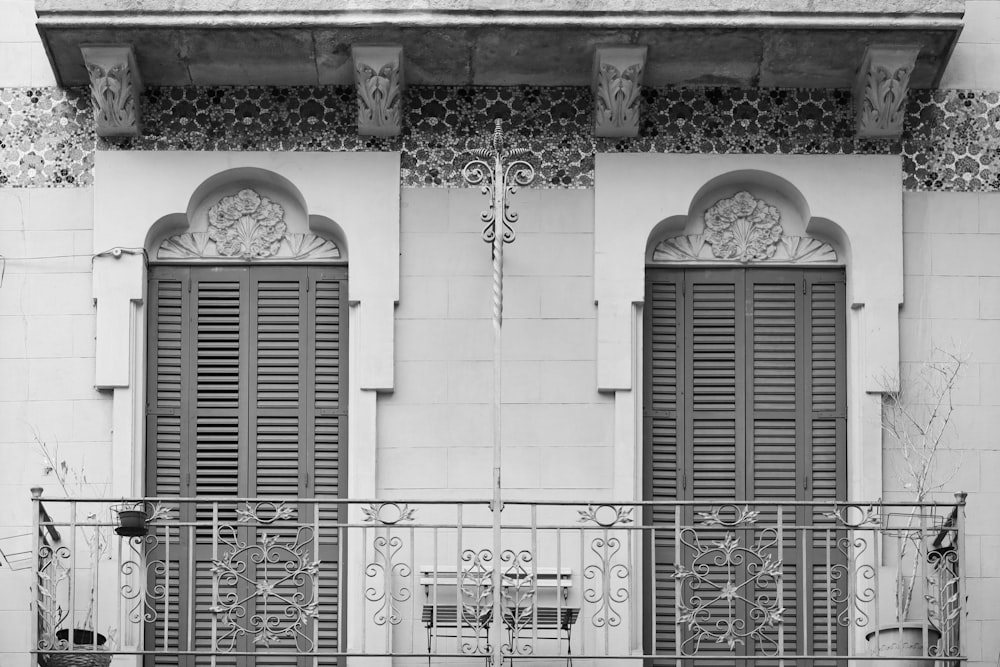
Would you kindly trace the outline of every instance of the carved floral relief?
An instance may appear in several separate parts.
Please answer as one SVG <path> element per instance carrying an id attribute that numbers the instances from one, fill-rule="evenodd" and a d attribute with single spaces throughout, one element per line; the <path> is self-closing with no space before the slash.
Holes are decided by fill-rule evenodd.
<path id="1" fill-rule="evenodd" d="M 714 256 L 719 259 L 737 259 L 742 262 L 768 259 L 774 255 L 776 245 L 782 234 L 779 209 L 753 197 L 749 192 L 741 191 L 731 198 L 718 201 L 705 212 L 706 240 L 712 247 Z"/>
<path id="2" fill-rule="evenodd" d="M 889 132 L 898 133 L 902 131 L 905 109 L 905 104 L 909 80 L 912 68 L 904 66 L 894 69 L 881 65 L 873 65 L 866 74 L 866 82 L 858 128 L 863 132 L 875 132 L 880 133 Z"/>
<path id="3" fill-rule="evenodd" d="M 829 244 L 811 237 L 785 235 L 781 222 L 780 209 L 746 191 L 740 191 L 732 197 L 720 200 L 707 209 L 704 214 L 705 230 L 703 234 L 683 235 L 669 238 L 659 243 L 655 249 L 652 258 L 655 262 L 739 262 L 744 264 L 757 262 L 808 263 L 836 263 L 838 259 L 835 251 Z"/>
<path id="4" fill-rule="evenodd" d="M 387 63 L 377 70 L 369 65 L 359 61 L 356 65 L 356 74 L 358 99 L 359 126 L 364 134 L 374 134 L 379 135 L 398 134 L 401 128 L 401 91 L 399 65 L 395 62 Z"/>
<path id="5" fill-rule="evenodd" d="M 643 68 L 641 64 L 635 64 L 621 70 L 609 63 L 603 63 L 597 72 L 597 127 L 638 128 L 641 85 L 640 85 Z"/>
<path id="6" fill-rule="evenodd" d="M 335 243 L 311 233 L 290 233 L 284 218 L 285 212 L 281 205 L 249 188 L 245 188 L 233 195 L 223 197 L 208 210 L 208 231 L 183 233 L 163 240 L 158 250 L 157 259 L 228 258 L 250 261 L 268 259 L 292 259 L 297 260 L 340 259 L 340 251 Z"/>
<path id="7" fill-rule="evenodd" d="M 102 134 L 115 133 L 108 130 L 115 130 L 133 133 L 137 126 L 136 106 L 128 63 L 120 63 L 108 67 L 95 63 L 90 63 L 87 67 L 91 81 L 91 91 L 98 127 L 105 130 Z"/>
<path id="8" fill-rule="evenodd" d="M 266 257 L 274 255 L 287 229 L 284 219 L 284 210 L 280 205 L 250 189 L 243 189 L 236 195 L 225 197 L 209 209 L 209 238 L 216 243 L 219 254 L 228 257 L 240 256 L 246 259 Z"/>

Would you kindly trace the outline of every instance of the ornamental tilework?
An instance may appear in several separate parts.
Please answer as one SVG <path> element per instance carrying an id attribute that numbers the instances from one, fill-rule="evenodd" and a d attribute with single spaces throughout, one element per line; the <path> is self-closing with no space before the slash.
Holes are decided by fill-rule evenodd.
<path id="1" fill-rule="evenodd" d="M 896 140 L 867 140 L 854 137 L 854 112 L 848 90 L 687 88 L 644 88 L 640 135 L 632 139 L 593 138 L 591 91 L 581 87 L 409 87 L 406 92 L 403 134 L 394 138 L 360 137 L 356 131 L 356 99 L 353 87 L 238 87 L 150 88 L 143 94 L 144 135 L 125 139 L 96 139 L 89 100 L 86 89 L 26 88 L 0 89 L 0 187 L 69 187 L 91 185 L 94 150 L 208 150 L 401 151 L 401 183 L 406 186 L 463 186 L 460 171 L 472 148 L 486 145 L 494 117 L 504 118 L 507 136 L 532 152 L 538 176 L 534 187 L 592 187 L 594 155 L 599 152 L 822 154 L 899 154 L 903 156 L 905 190 L 1000 191 L 1000 92 L 911 90 L 903 136 Z"/>

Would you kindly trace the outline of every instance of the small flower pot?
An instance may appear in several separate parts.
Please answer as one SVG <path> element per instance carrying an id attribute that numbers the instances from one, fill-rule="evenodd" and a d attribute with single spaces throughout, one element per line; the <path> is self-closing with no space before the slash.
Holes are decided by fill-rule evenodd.
<path id="1" fill-rule="evenodd" d="M 867 634 L 866 638 L 869 644 L 870 655 L 881 657 L 885 660 L 868 661 L 869 667 L 926 667 L 934 663 L 919 659 L 923 656 L 935 656 L 937 652 L 937 645 L 941 637 L 940 632 L 935 628 L 927 626 L 926 631 L 928 646 L 924 645 L 924 624 L 906 622 L 902 624 L 884 626 Z M 904 658 L 915 658 L 910 660 Z"/>
<path id="2" fill-rule="evenodd" d="M 87 629 L 75 629 L 71 631 L 67 629 L 62 629 L 56 632 L 56 645 L 51 648 L 58 650 L 71 650 L 75 653 L 53 653 L 47 654 L 47 666 L 52 667 L 108 667 L 112 658 L 106 647 L 107 639 L 104 635 Z"/>
<path id="3" fill-rule="evenodd" d="M 140 504 L 133 506 L 124 506 L 115 510 L 118 516 L 118 526 L 114 529 L 118 535 L 126 537 L 146 536 L 148 532 L 148 527 L 147 523 L 148 515 L 144 507 Z"/>

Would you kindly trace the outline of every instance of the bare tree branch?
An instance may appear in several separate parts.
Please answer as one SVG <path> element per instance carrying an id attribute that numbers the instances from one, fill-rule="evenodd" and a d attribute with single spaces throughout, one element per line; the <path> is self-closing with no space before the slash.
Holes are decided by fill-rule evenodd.
<path id="1" fill-rule="evenodd" d="M 898 455 L 895 475 L 902 487 L 910 492 L 915 502 L 903 530 L 899 558 L 900 568 L 910 567 L 909 576 L 898 577 L 896 608 L 901 620 L 906 620 L 917 581 L 924 527 L 919 504 L 951 482 L 960 470 L 961 459 L 946 474 L 939 474 L 937 467 L 939 452 L 948 448 L 955 433 L 953 418 L 955 410 L 954 393 L 967 361 L 966 357 L 957 352 L 935 347 L 929 360 L 918 365 L 914 372 L 896 382 L 894 377 L 885 376 L 880 383 L 885 389 L 883 393 L 882 429 L 887 438 L 896 443 Z M 913 527 L 919 517 L 921 526 Z M 888 389 L 899 386 L 898 391 Z"/>

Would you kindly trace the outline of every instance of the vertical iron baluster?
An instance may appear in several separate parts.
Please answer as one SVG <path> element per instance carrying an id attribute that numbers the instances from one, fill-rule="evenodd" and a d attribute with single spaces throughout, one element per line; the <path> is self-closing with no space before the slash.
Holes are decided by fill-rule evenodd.
<path id="1" fill-rule="evenodd" d="M 463 582 L 462 549 L 463 533 L 464 505 L 460 503 L 456 507 L 457 515 L 456 538 L 456 566 L 455 571 L 456 593 L 456 631 L 457 639 L 456 652 L 462 652 L 462 645 L 464 641 L 464 632 L 462 608 L 462 601 L 463 593 L 462 586 Z M 439 620 L 435 617 L 435 623 Z"/>
<path id="2" fill-rule="evenodd" d="M 898 561 L 896 569 L 896 608 L 897 636 L 902 637 L 904 618 L 903 612 L 904 596 L 898 593 L 904 590 L 905 581 L 904 576 L 904 565 L 902 555 L 904 553 L 906 536 L 908 529 L 904 528 L 902 532 L 896 536 L 897 546 L 896 552 Z"/>
<path id="3" fill-rule="evenodd" d="M 75 621 L 76 611 L 76 584 L 75 580 L 76 566 L 77 522 L 77 511 L 78 505 L 77 501 L 71 501 L 70 536 L 69 554 L 70 560 L 68 579 L 69 617 L 68 615 L 69 642 L 72 646 L 74 638 L 76 625 Z"/>
<path id="4" fill-rule="evenodd" d="M 215 500 L 212 504 L 212 562 L 218 562 L 219 516 L 219 502 Z M 191 584 L 192 588 L 189 609 L 193 610 L 195 606 L 195 587 L 194 582 L 197 576 L 197 567 L 194 560 L 193 549 L 193 544 L 197 534 L 192 526 L 192 538 L 189 542 L 190 551 L 189 558 L 192 568 Z M 216 653 L 218 637 L 218 615 L 213 613 L 211 625 L 211 666 L 215 667 L 217 663 Z M 219 574 L 212 573 L 212 606 L 219 604 Z M 189 618 L 194 613 L 189 611 Z M 189 637 L 190 644 L 193 630 Z"/>
<path id="5" fill-rule="evenodd" d="M 966 611 L 963 607 L 967 598 L 964 567 L 961 560 L 965 554 L 965 515 L 967 494 L 963 492 L 955 493 L 955 499 L 957 504 L 955 526 L 955 548 L 956 558 L 953 565 L 957 576 L 958 598 L 956 604 L 957 621 L 959 645 L 959 656 L 967 656 Z"/>
<path id="6" fill-rule="evenodd" d="M 409 567 L 410 589 L 411 593 L 409 597 L 410 605 L 410 614 L 411 618 L 416 618 L 415 609 L 416 597 L 411 591 L 415 591 L 418 581 L 416 574 L 417 568 L 415 557 L 415 529 L 413 525 L 409 525 L 410 541 L 410 548 Z M 415 635 L 411 628 L 410 637 L 410 654 L 415 653 Z"/>
<path id="7" fill-rule="evenodd" d="M 440 565 L 438 552 L 439 546 L 439 528 L 435 525 L 432 530 L 432 535 L 433 543 L 432 548 L 433 554 L 431 575 L 432 579 L 431 615 L 429 620 L 434 624 L 438 619 L 438 572 Z M 438 633 L 434 631 L 433 636 L 433 653 L 438 653 Z M 459 595 L 458 580 L 456 577 L 456 595 Z M 430 644 L 428 647 L 429 654 L 432 650 Z"/>
<path id="8" fill-rule="evenodd" d="M 360 627 L 361 625 L 361 650 L 363 653 L 367 651 L 367 600 L 365 590 L 367 585 L 363 579 L 359 587 L 361 618 Z M 369 559 L 363 554 L 367 553 L 369 541 L 369 526 L 366 524 L 361 527 L 362 531 L 362 555 L 365 561 Z"/>
<path id="9" fill-rule="evenodd" d="M 338 557 L 337 575 L 339 580 L 337 586 L 337 641 L 334 647 L 337 653 L 345 652 L 350 646 L 345 638 L 347 625 L 344 587 L 347 577 L 344 566 L 348 561 L 347 543 L 349 538 L 350 503 L 344 503 L 334 506 L 337 508 L 334 529 L 337 535 Z M 363 619 L 360 625 L 364 626 Z"/>
<path id="10" fill-rule="evenodd" d="M 882 560 L 881 549 L 882 543 L 880 534 L 876 532 L 876 527 L 872 526 L 870 529 L 873 548 L 873 561 L 874 589 L 877 593 L 880 589 L 879 580 Z M 873 630 L 876 631 L 881 627 L 880 622 L 880 605 L 876 595 L 874 607 L 874 621 Z M 875 655 L 879 655 L 880 652 L 877 633 L 875 636 Z M 880 520 L 879 525 L 884 525 L 884 508 L 880 508 Z"/>
<path id="11" fill-rule="evenodd" d="M 532 649 L 538 646 L 538 626 L 537 619 L 538 603 L 537 587 L 538 579 L 538 564 L 540 561 L 537 545 L 537 504 L 533 503 L 530 507 L 531 515 L 531 553 L 534 559 L 534 570 L 531 574 L 532 594 Z M 556 590 L 558 595 L 558 584 Z M 512 653 L 513 651 L 513 640 L 512 642 Z M 557 627 L 559 618 L 557 618 Z"/>
<path id="12" fill-rule="evenodd" d="M 914 591 L 929 588 L 930 581 L 928 569 L 928 560 L 924 551 L 928 538 L 928 533 L 935 529 L 936 512 L 928 517 L 928 510 L 921 506 L 920 513 L 919 528 L 914 552 L 914 556 L 920 564 L 918 568 L 914 568 L 913 575 L 914 579 L 911 583 L 911 597 Z M 931 656 L 929 628 L 931 608 L 928 600 L 925 617 L 921 623 L 922 627 L 921 632 L 922 636 L 923 656 Z M 919 575 L 921 579 L 919 588 L 916 579 Z"/>
<path id="13" fill-rule="evenodd" d="M 807 545 L 810 538 L 807 527 L 803 526 L 800 532 L 798 546 L 800 553 L 800 573 L 798 581 L 799 585 L 805 592 L 805 603 L 799 613 L 799 626 L 801 630 L 801 640 L 800 645 L 806 654 L 813 654 L 813 644 L 811 633 L 810 615 L 803 611 L 813 607 L 815 591 L 804 582 L 813 580 L 808 568 L 808 550 Z"/>
<path id="14" fill-rule="evenodd" d="M 833 640 L 834 629 L 833 617 L 833 597 L 832 590 L 833 586 L 832 579 L 832 554 L 830 541 L 831 537 L 831 527 L 825 530 L 825 569 L 826 578 L 827 636 L 827 655 L 834 655 Z"/>
<path id="15" fill-rule="evenodd" d="M 680 621 L 681 614 L 682 594 L 682 584 L 681 579 L 675 577 L 675 654 L 680 655 L 683 653 L 682 634 L 682 629 Z M 675 507 L 675 535 L 674 542 L 675 558 L 674 573 L 680 572 L 682 565 L 681 531 L 682 515 L 682 506 L 678 503 Z"/>
<path id="16" fill-rule="evenodd" d="M 169 525 L 164 525 L 165 543 L 165 547 L 164 551 L 165 555 L 164 584 L 165 586 L 163 624 L 164 629 L 163 642 L 163 652 L 166 653 L 170 649 L 169 634 L 170 610 L 170 603 L 171 599 L 170 590 L 171 579 L 170 574 L 170 553 L 171 549 L 170 544 L 170 529 Z M 180 538 L 181 529 L 178 525 L 178 537 Z M 181 515 L 181 508 L 178 504 L 178 514 Z M 180 618 L 178 618 L 178 626 L 180 629 Z M 178 593 L 180 593 L 180 586 L 178 586 Z M 179 636 L 178 638 L 178 649 L 179 647 Z"/>
<path id="17" fill-rule="evenodd" d="M 386 610 L 387 616 L 385 626 L 385 652 L 387 655 L 391 653 L 392 645 L 392 639 L 394 623 L 392 621 L 394 601 L 392 599 L 392 578 L 393 564 L 392 559 L 393 555 L 392 544 L 392 526 L 387 526 L 384 528 L 385 542 L 385 566 L 383 569 L 383 593 L 386 598 Z M 379 528 L 375 527 L 376 539 L 377 539 Z"/>
<path id="18" fill-rule="evenodd" d="M 585 533 L 587 529 L 584 525 L 579 528 L 579 555 L 581 579 L 582 587 L 585 588 L 586 584 L 584 583 L 586 570 L 585 567 L 585 542 L 586 538 Z M 580 632 L 581 640 L 580 654 L 586 652 L 586 647 L 583 645 L 585 641 L 584 636 L 585 633 Z M 581 595 L 581 613 L 582 611 L 583 603 L 586 602 L 586 595 Z"/>
<path id="19" fill-rule="evenodd" d="M 33 652 L 39 648 L 39 618 L 42 614 L 41 605 L 41 569 L 40 553 L 43 530 L 40 517 L 41 507 L 41 496 L 43 491 L 42 487 L 31 487 L 32 501 L 32 531 L 31 535 L 32 553 L 32 563 L 35 570 L 30 583 L 31 606 L 35 612 L 34 617 L 30 623 L 30 647 Z"/>
<path id="20" fill-rule="evenodd" d="M 117 541 L 117 551 L 116 568 L 117 589 L 120 593 L 116 596 L 116 611 L 115 616 L 118 627 L 122 628 L 122 642 L 127 644 L 131 637 L 131 629 L 123 613 L 123 601 L 124 597 L 121 593 L 123 585 L 123 574 L 121 566 L 124 560 L 124 547 L 132 541 L 132 536 L 125 539 Z M 124 637 L 128 628 L 129 638 Z M 129 579 L 134 579 L 134 574 Z M 98 627 L 95 622 L 95 627 Z"/>
<path id="21" fill-rule="evenodd" d="M 563 587 L 562 583 L 563 577 L 562 573 L 561 542 L 562 537 L 561 533 L 562 529 L 559 525 L 555 528 L 556 548 L 556 589 L 557 623 L 561 632 L 563 621 Z M 557 643 L 557 655 L 561 656 L 563 654 L 562 649 L 561 638 Z"/>
<path id="22" fill-rule="evenodd" d="M 633 544 L 635 536 L 635 531 L 630 528 L 624 528 L 623 531 L 627 542 L 626 549 L 627 564 L 629 577 L 627 581 L 629 586 L 634 586 L 635 578 L 632 574 L 635 565 Z M 634 614 L 635 596 L 630 594 L 626 609 L 627 619 L 625 627 L 626 646 L 631 646 L 633 637 L 634 627 Z"/>
<path id="23" fill-rule="evenodd" d="M 783 523 L 784 517 L 784 506 L 779 504 L 777 507 L 777 540 L 778 554 L 783 558 L 785 552 L 784 537 L 784 527 Z M 785 667 L 784 623 L 777 623 L 778 642 L 779 667 Z M 783 615 L 785 608 L 784 597 L 783 576 L 779 576 L 777 582 L 778 608 L 782 610 Z"/>
<path id="24" fill-rule="evenodd" d="M 316 500 L 311 502 L 313 523 L 312 531 L 313 535 L 313 562 L 319 564 L 320 560 L 321 525 L 320 518 L 323 500 Z M 319 629 L 319 618 L 313 618 L 311 622 L 313 648 L 314 652 L 322 652 L 323 648 L 320 644 Z M 318 566 L 312 580 L 313 595 L 312 600 L 318 605 L 320 601 L 320 587 L 321 571 Z M 334 532 L 338 528 L 334 526 Z M 316 665 L 315 660 L 311 664 Z"/>
<path id="25" fill-rule="evenodd" d="M 89 604 L 93 606 L 87 610 L 93 615 L 90 619 L 93 630 L 91 637 L 91 650 L 96 651 L 98 646 L 98 631 L 100 618 L 99 614 L 100 606 L 99 602 L 100 580 L 99 571 L 102 547 L 102 533 L 104 529 L 101 525 L 101 519 L 96 511 L 93 515 L 94 532 L 93 530 L 94 542 L 91 552 L 90 573 L 91 593 Z"/>
<path id="26" fill-rule="evenodd" d="M 603 527 L 602 566 L 605 570 L 602 576 L 602 599 L 604 602 L 604 649 L 606 654 L 609 650 L 610 646 L 611 602 L 611 589 L 610 580 L 611 574 L 609 546 L 608 541 L 610 536 L 609 529 Z"/>

